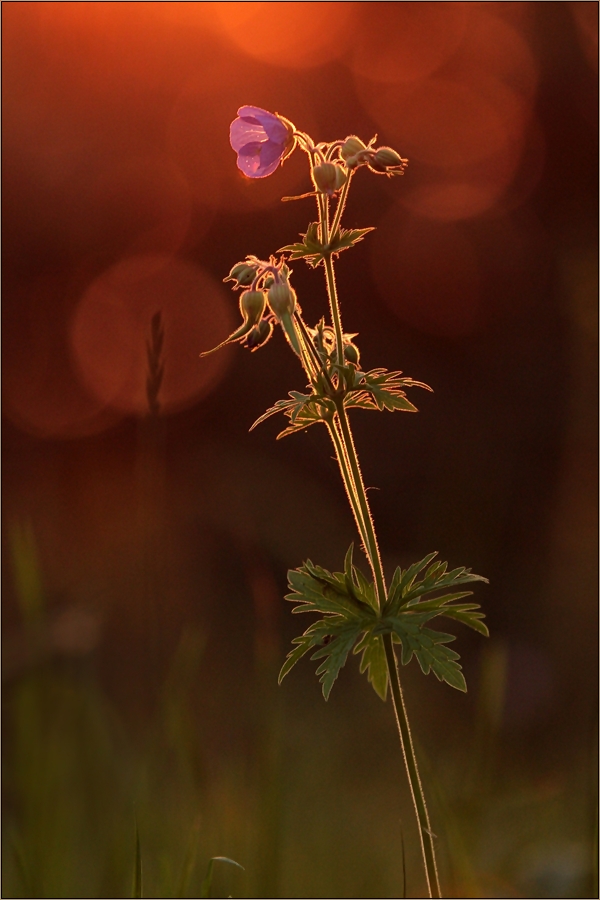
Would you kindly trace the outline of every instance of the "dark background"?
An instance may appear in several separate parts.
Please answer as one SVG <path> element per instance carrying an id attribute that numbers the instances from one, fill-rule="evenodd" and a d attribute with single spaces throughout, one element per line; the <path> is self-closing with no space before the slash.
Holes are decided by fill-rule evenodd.
<path id="1" fill-rule="evenodd" d="M 303 376 L 279 333 L 255 355 L 236 347 L 202 360 L 197 356 L 237 327 L 237 299 L 220 280 L 248 252 L 264 257 L 296 239 L 315 215 L 311 199 L 282 204 L 280 197 L 310 190 L 304 155 L 298 151 L 268 180 L 244 180 L 228 142 L 228 126 L 244 103 L 279 112 L 318 140 L 374 135 L 411 160 L 402 180 L 357 173 L 344 220 L 349 227 L 377 226 L 337 267 L 345 330 L 358 333 L 363 366 L 398 369 L 435 389 L 411 392 L 419 415 L 355 413 L 352 421 L 388 574 L 436 549 L 452 565 L 468 565 L 491 581 L 476 589 L 491 631 L 489 642 L 461 628 L 457 643 L 470 691 L 465 697 L 410 666 L 402 672 L 419 750 L 447 897 L 595 897 L 597 681 L 596 549 L 597 323 L 597 3 L 32 3 L 4 2 L 3 23 L 3 289 L 4 897 L 128 896 L 138 818 L 147 896 L 196 896 L 210 855 L 229 855 L 247 867 L 244 875 L 222 865 L 213 888 L 220 896 L 399 897 L 404 835 L 408 896 L 423 896 L 416 835 L 390 706 L 382 705 L 350 659 L 325 706 L 311 663 L 304 661 L 278 689 L 276 674 L 300 625 L 283 601 L 287 570 L 306 559 L 337 568 L 355 532 L 325 431 L 315 428 L 275 444 L 282 423 L 272 419 L 249 434 L 250 424 L 272 403 L 303 386 Z M 166 329 L 160 419 L 147 414 L 145 342 L 158 309 Z M 292 277 L 306 318 L 313 323 L 327 310 L 322 274 L 297 262 Z"/>

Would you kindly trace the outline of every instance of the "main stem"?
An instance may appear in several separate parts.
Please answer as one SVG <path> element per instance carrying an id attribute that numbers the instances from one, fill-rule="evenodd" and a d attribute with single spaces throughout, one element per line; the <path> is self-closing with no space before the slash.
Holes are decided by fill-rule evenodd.
<path id="1" fill-rule="evenodd" d="M 384 573 L 372 516 L 348 417 L 341 397 L 336 404 L 337 410 L 334 422 L 330 424 L 329 430 L 335 449 L 342 476 L 373 575 L 380 611 L 384 611 L 387 595 Z M 398 671 L 398 666 L 391 635 L 385 634 L 383 638 L 389 680 L 400 741 L 418 826 L 429 896 L 435 898 L 442 898 L 435 857 L 434 838 L 431 828 L 423 789 L 420 778 Z M 327 255 L 324 260 L 328 295 L 336 341 L 338 363 L 343 364 L 343 336 L 332 255 Z M 322 239 L 327 237 L 327 217 L 323 216 L 322 205 L 319 204 Z M 333 220 L 337 227 L 340 218 L 336 215 Z"/>

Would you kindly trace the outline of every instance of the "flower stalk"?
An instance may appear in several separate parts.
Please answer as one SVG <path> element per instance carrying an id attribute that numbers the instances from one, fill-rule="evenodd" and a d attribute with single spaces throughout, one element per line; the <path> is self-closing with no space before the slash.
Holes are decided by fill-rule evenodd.
<path id="1" fill-rule="evenodd" d="M 230 140 L 238 155 L 238 167 L 250 178 L 270 176 L 297 146 L 307 154 L 314 191 L 289 200 L 316 197 L 318 221 L 310 224 L 300 243 L 286 245 L 266 261 L 250 255 L 233 267 L 227 279 L 234 282 L 234 290 L 247 288 L 239 299 L 243 323 L 223 344 L 237 342 L 254 351 L 267 342 L 279 324 L 308 377 L 308 393 L 290 392 L 290 399 L 280 400 L 251 426 L 281 411 L 290 421 L 279 438 L 324 422 L 333 445 L 345 490 L 372 576 L 370 582 L 353 562 L 353 546 L 348 549 L 343 572 L 332 573 L 308 561 L 288 574 L 291 592 L 286 599 L 300 603 L 293 611 L 322 614 L 296 639 L 279 675 L 280 681 L 307 652 L 314 651 L 311 658 L 322 660 L 317 670 L 326 700 L 350 650 L 362 653 L 361 668 L 382 700 L 390 691 L 417 823 L 429 897 L 441 898 L 434 842 L 399 675 L 395 644 L 402 644 L 402 665 L 416 655 L 422 670 L 462 691 L 467 689 L 456 652 L 445 645 L 454 637 L 426 626 L 434 618 L 445 615 L 487 635 L 478 603 L 458 603 L 472 591 L 447 592 L 452 587 L 485 579 L 462 567 L 451 571 L 431 553 L 404 571 L 398 567 L 387 586 L 376 532 L 348 414 L 349 408 L 416 411 L 404 388 L 429 386 L 385 369 L 362 370 L 355 334 L 344 334 L 334 266 L 339 253 L 362 240 L 370 228 L 346 230 L 340 226 L 351 182 L 359 168 L 390 177 L 403 174 L 408 162 L 390 147 L 375 147 L 375 137 L 367 144 L 353 134 L 344 140 L 317 144 L 285 118 L 256 107 L 242 107 L 231 127 Z M 312 268 L 323 265 L 331 324 L 322 319 L 314 328 L 307 327 L 290 280 L 290 261 L 303 258 Z M 331 219 L 330 202 L 334 196 L 338 201 Z"/>

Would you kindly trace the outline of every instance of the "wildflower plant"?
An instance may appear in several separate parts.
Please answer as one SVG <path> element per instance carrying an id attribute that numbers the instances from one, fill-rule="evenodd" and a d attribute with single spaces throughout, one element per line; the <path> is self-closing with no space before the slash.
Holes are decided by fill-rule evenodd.
<path id="1" fill-rule="evenodd" d="M 441 897 L 432 832 L 399 676 L 396 647 L 405 666 L 414 656 L 425 674 L 431 673 L 458 690 L 467 691 L 457 652 L 448 646 L 456 637 L 430 626 L 440 616 L 463 623 L 484 635 L 488 634 L 478 603 L 466 601 L 473 583 L 487 580 L 462 567 L 451 570 L 432 553 L 405 569 L 398 567 L 389 582 L 385 578 L 379 547 L 350 423 L 349 411 L 356 409 L 417 412 L 406 391 L 416 388 L 432 390 L 425 384 L 384 368 L 362 369 L 356 335 L 344 331 L 334 269 L 339 254 L 361 241 L 372 228 L 344 229 L 341 223 L 352 181 L 360 169 L 389 177 L 403 175 L 408 162 L 390 147 L 377 147 L 375 138 L 366 143 L 354 135 L 328 143 L 314 141 L 285 118 L 256 107 L 243 106 L 231 126 L 230 139 L 241 172 L 254 179 L 271 175 L 297 147 L 307 154 L 313 190 L 304 195 L 316 197 L 318 220 L 310 223 L 301 241 L 285 245 L 264 261 L 251 254 L 233 266 L 227 278 L 240 293 L 239 304 L 243 322 L 219 347 L 236 342 L 254 352 L 265 344 L 279 327 L 302 367 L 308 383 L 305 391 L 291 391 L 286 399 L 278 400 L 251 427 L 280 412 L 288 419 L 279 439 L 320 423 L 328 429 L 369 570 L 368 575 L 355 563 L 353 545 L 348 549 L 341 572 L 331 572 L 309 560 L 288 574 L 293 613 L 309 613 L 318 617 L 296 638 L 280 672 L 280 682 L 306 653 L 318 662 L 317 674 L 326 700 L 350 653 L 360 654 L 360 668 L 383 701 L 391 694 L 402 750 L 417 820 L 429 896 Z M 291 281 L 290 261 L 304 259 L 311 268 L 323 268 L 329 305 L 328 314 L 312 325 L 306 322 Z"/>

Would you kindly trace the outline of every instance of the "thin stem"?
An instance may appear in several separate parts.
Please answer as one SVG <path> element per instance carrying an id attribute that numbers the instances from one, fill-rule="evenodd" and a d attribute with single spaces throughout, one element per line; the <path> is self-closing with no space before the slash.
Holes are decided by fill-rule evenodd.
<path id="1" fill-rule="evenodd" d="M 333 441 L 344 482 L 374 578 L 380 613 L 384 610 L 387 599 L 387 592 L 383 568 L 372 517 L 349 421 L 342 396 L 336 400 L 336 418 L 339 431 L 332 425 L 328 427 Z M 388 673 L 399 736 L 418 825 L 429 896 L 433 898 L 442 898 L 435 857 L 435 851 L 425 798 L 412 741 L 407 711 L 404 703 L 391 635 L 385 634 L 383 638 Z M 324 260 L 328 295 L 336 339 L 337 360 L 343 365 L 343 334 L 333 261 L 330 254 Z M 347 194 L 347 183 L 339 201 L 333 223 L 334 228 L 338 227 Z"/>
<path id="2" fill-rule="evenodd" d="M 344 446 L 345 455 L 348 460 L 356 493 L 356 501 L 361 510 L 367 541 L 367 554 L 374 578 L 380 612 L 383 612 L 387 598 L 387 592 L 382 564 L 373 521 L 367 495 L 347 414 L 341 399 L 337 405 L 337 414 Z"/>
<path id="3" fill-rule="evenodd" d="M 425 870 L 430 897 L 442 898 L 435 857 L 435 851 L 425 798 L 411 736 L 409 721 L 402 693 L 397 664 L 391 637 L 388 633 L 383 636 L 388 675 L 401 745 L 418 825 Z M 340 400 L 337 417 L 340 427 L 342 447 L 340 452 L 335 448 L 339 459 L 347 460 L 352 478 L 348 481 L 341 464 L 342 475 L 348 494 L 353 488 L 354 496 L 350 501 L 365 547 L 374 578 L 380 609 L 383 611 L 387 597 L 384 574 L 372 517 L 347 414 Z"/>
<path id="4" fill-rule="evenodd" d="M 343 336 L 341 320 L 341 315 L 339 307 L 333 262 L 330 253 L 324 259 L 328 295 L 333 326 L 334 326 L 336 341 L 336 357 L 339 365 L 344 365 Z"/>
<path id="5" fill-rule="evenodd" d="M 383 640 L 390 684 L 397 724 L 413 801 L 418 820 L 420 841 L 424 860 L 429 896 L 433 898 L 442 898 L 435 857 L 434 836 L 431 828 L 423 790 L 420 778 L 405 705 L 398 672 L 398 666 L 391 635 L 385 633 Z"/>
<path id="6" fill-rule="evenodd" d="M 331 227 L 331 235 L 334 236 L 340 224 L 341 219 L 345 206 L 348 194 L 351 179 L 353 175 L 353 171 L 348 171 L 348 177 L 341 191 Z"/>
<path id="7" fill-rule="evenodd" d="M 345 449 L 343 438 L 339 431 L 339 426 L 335 420 L 331 422 L 327 422 L 327 426 L 335 449 L 339 467 L 352 511 L 354 515 L 365 553 L 369 558 L 368 537 L 364 523 L 363 512 L 357 500 L 357 496 L 356 487 L 353 480 L 352 473 L 348 458 Z"/>

